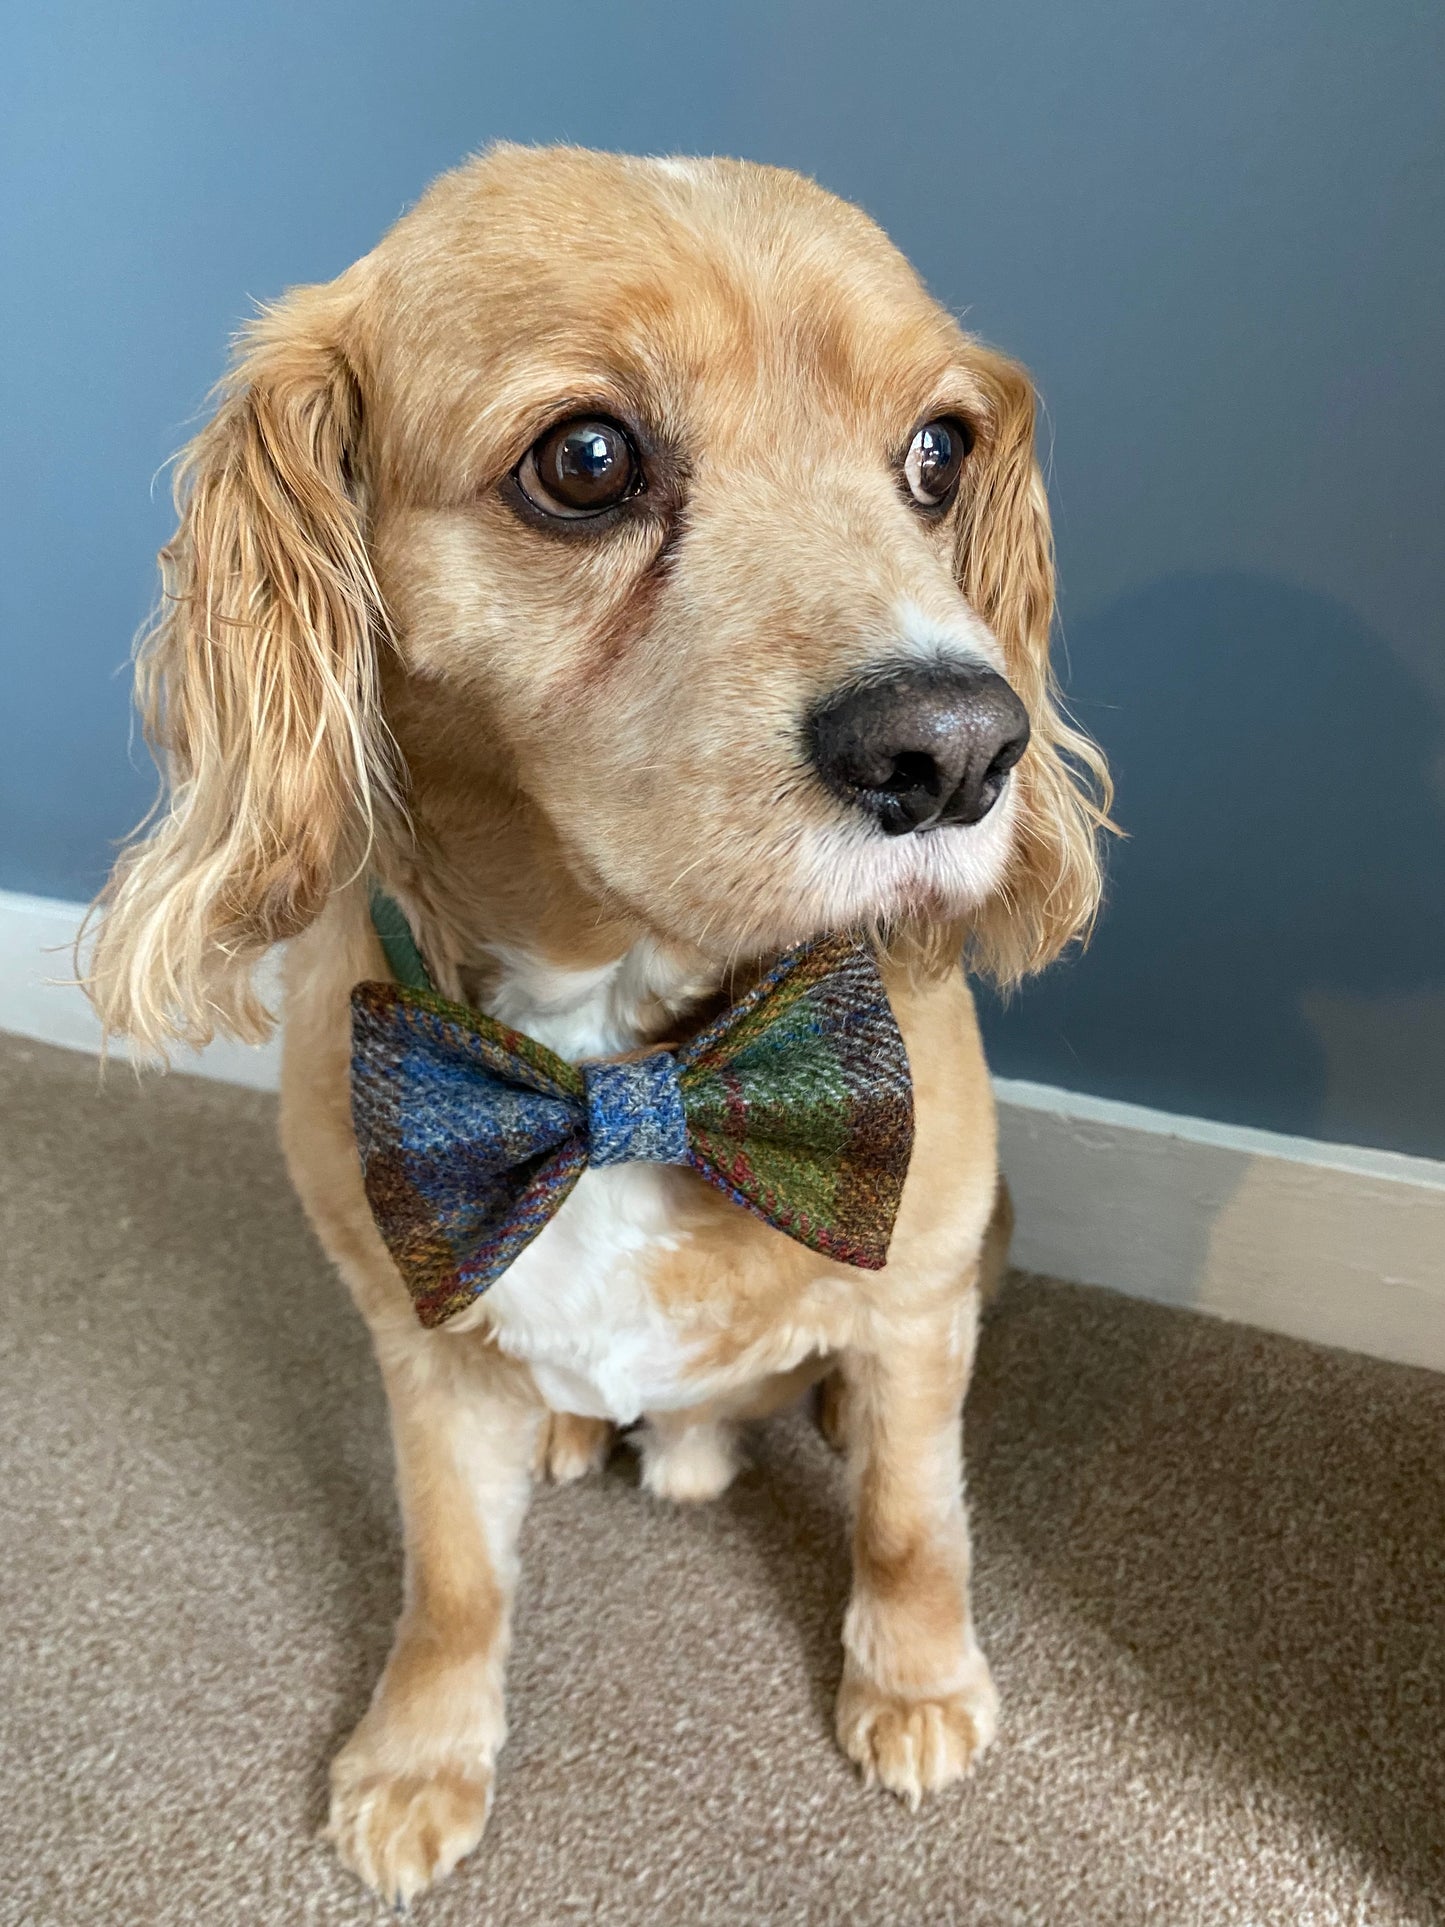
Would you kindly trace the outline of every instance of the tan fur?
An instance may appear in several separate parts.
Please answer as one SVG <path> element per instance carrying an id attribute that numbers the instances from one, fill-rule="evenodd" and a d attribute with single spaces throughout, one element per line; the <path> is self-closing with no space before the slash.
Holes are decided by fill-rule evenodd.
<path id="1" fill-rule="evenodd" d="M 296 292 L 248 330 L 212 421 L 185 460 L 163 614 L 140 650 L 140 702 L 171 783 L 165 812 L 116 869 L 93 958 L 93 992 L 107 1024 L 151 1044 L 265 1029 L 250 970 L 273 942 L 288 937 L 282 1133 L 295 1185 L 372 1331 L 391 1406 L 406 1538 L 406 1603 L 386 1674 L 333 1771 L 332 1834 L 349 1865 L 390 1898 L 408 1900 L 476 1844 L 490 1805 L 518 1528 L 534 1471 L 576 1477 L 604 1457 L 612 1429 L 600 1411 L 547 1410 L 537 1386 L 558 1361 L 612 1382 L 607 1358 L 577 1361 L 577 1331 L 528 1328 L 500 1285 L 452 1330 L 423 1332 L 366 1209 L 347 1105 L 348 993 L 385 969 L 367 919 L 364 872 L 377 873 L 404 906 L 439 984 L 581 1055 L 620 1052 L 682 1033 L 783 946 L 845 923 L 875 930 L 916 1080 L 917 1142 L 887 1269 L 871 1275 L 824 1262 L 721 1200 L 686 1171 L 649 1169 L 626 1196 L 656 1231 L 639 1258 L 610 1257 L 609 1193 L 587 1178 L 563 1211 L 593 1239 L 606 1315 L 646 1318 L 644 1483 L 664 1498 L 708 1497 L 739 1463 L 735 1427 L 834 1370 L 833 1429 L 847 1438 L 858 1525 L 838 1735 L 866 1774 L 912 1801 L 964 1773 L 994 1733 L 994 1693 L 971 1627 L 959 1426 L 982 1292 L 1004 1265 L 1009 1211 L 997 1184 L 992 1097 L 958 951 L 1007 984 L 1086 931 L 1099 893 L 1094 843 L 1109 797 L 1098 753 L 1059 717 L 1047 663 L 1053 569 L 1027 377 L 962 333 L 868 219 L 792 174 L 725 161 L 668 166 L 567 150 L 499 149 L 440 181 L 368 257 L 330 286 Z M 887 654 L 902 625 L 997 662 L 1029 708 L 1033 741 L 992 816 L 976 829 L 884 843 L 853 820 L 809 773 L 799 723 L 809 704 Z M 506 478 L 543 428 L 584 409 L 623 419 L 651 449 L 648 500 L 607 534 L 558 531 L 517 510 Z M 915 426 L 937 412 L 967 416 L 977 436 L 956 507 L 930 522 L 904 500 L 896 470 Z M 577 1284 L 537 1261 L 540 1306 Z"/>

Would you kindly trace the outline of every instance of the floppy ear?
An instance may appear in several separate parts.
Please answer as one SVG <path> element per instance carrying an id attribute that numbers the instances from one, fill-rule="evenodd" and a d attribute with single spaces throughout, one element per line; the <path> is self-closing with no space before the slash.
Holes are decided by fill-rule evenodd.
<path id="1" fill-rule="evenodd" d="M 137 646 L 136 698 L 169 792 L 158 821 L 122 856 L 100 901 L 103 920 L 91 962 L 90 992 L 106 1027 L 158 1048 L 170 1037 L 201 1045 L 219 1029 L 254 1042 L 273 1025 L 251 982 L 254 967 L 271 944 L 298 933 L 317 915 L 341 874 L 364 861 L 380 810 L 395 801 L 393 760 L 378 701 L 377 654 L 387 629 L 348 475 L 361 420 L 359 390 L 340 343 L 352 301 L 345 276 L 338 284 L 298 290 L 260 316 L 241 337 L 214 416 L 182 458 L 175 488 L 181 526 L 163 554 L 161 613 Z"/>
<path id="2" fill-rule="evenodd" d="M 1031 743 L 1016 771 L 1018 807 L 1015 853 L 1000 890 L 974 921 L 969 944 L 969 964 L 1005 988 L 1053 960 L 1071 940 L 1087 938 L 1102 894 L 1097 835 L 1108 823 L 1112 787 L 1102 752 L 1062 716 L 1050 661 L 1055 570 L 1047 498 L 1034 449 L 1035 403 L 1029 376 L 1017 364 L 985 350 L 977 350 L 976 369 L 988 399 L 989 419 L 980 438 L 979 461 L 962 514 L 956 572 L 969 603 L 995 634 L 1005 654 L 1009 679 L 1030 712 Z"/>

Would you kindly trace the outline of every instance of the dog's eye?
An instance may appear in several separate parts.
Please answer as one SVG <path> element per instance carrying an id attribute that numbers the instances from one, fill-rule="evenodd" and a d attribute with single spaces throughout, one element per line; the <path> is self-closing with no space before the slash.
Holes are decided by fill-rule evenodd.
<path id="1" fill-rule="evenodd" d="M 904 474 L 913 500 L 922 507 L 936 508 L 945 504 L 956 489 L 963 464 L 973 445 L 973 438 L 966 425 L 955 419 L 941 419 L 925 423 L 915 433 L 904 462 Z"/>
<path id="2" fill-rule="evenodd" d="M 573 418 L 549 429 L 528 451 L 516 471 L 517 484 L 532 505 L 555 517 L 576 518 L 599 514 L 642 490 L 642 466 L 636 447 L 624 429 L 605 418 Z"/>

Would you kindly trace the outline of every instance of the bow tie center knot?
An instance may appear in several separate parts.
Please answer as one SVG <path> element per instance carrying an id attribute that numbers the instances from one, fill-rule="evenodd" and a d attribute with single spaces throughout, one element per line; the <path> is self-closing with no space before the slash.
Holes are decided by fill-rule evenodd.
<path id="1" fill-rule="evenodd" d="M 589 1162 L 594 1167 L 638 1161 L 678 1164 L 687 1163 L 688 1151 L 686 1122 L 676 1059 L 670 1052 L 659 1051 L 634 1062 L 586 1064 L 582 1065 L 588 1113 Z"/>

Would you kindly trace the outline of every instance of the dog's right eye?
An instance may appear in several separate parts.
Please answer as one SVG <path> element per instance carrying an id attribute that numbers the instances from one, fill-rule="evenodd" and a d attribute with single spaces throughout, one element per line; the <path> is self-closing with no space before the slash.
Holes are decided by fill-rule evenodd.
<path id="1" fill-rule="evenodd" d="M 616 423 L 606 419 L 576 417 L 549 429 L 527 452 L 515 472 L 516 482 L 528 501 L 548 515 L 569 519 L 598 515 L 643 490 L 643 471 L 639 454 L 629 434 Z"/>

